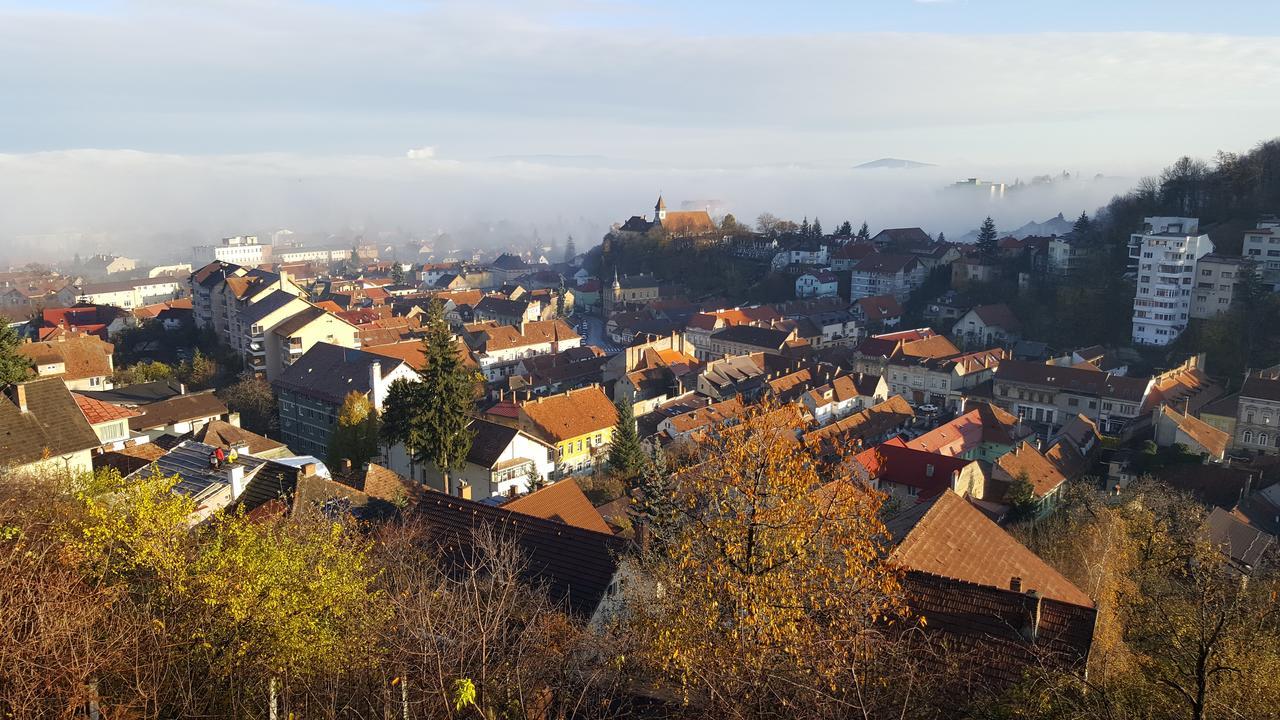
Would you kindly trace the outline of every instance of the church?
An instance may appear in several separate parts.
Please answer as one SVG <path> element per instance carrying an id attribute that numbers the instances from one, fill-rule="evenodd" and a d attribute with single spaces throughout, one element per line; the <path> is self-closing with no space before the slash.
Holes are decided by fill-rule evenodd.
<path id="1" fill-rule="evenodd" d="M 655 205 L 655 215 L 652 221 L 643 216 L 633 216 L 618 228 L 619 233 L 639 235 L 648 233 L 655 228 L 659 228 L 666 234 L 673 237 L 691 237 L 715 233 L 718 229 L 707 210 L 669 211 L 661 194 Z"/>

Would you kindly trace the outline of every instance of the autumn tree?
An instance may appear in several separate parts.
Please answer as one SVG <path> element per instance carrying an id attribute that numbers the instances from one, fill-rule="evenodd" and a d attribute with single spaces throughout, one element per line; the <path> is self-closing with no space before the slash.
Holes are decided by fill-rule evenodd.
<path id="1" fill-rule="evenodd" d="M 197 348 L 191 358 L 180 365 L 177 371 L 177 377 L 186 384 L 196 388 L 203 388 L 209 386 L 217 375 L 218 370 L 217 363 Z"/>
<path id="2" fill-rule="evenodd" d="M 672 494 L 681 516 L 663 555 L 645 559 L 650 589 L 661 584 L 661 600 L 651 592 L 630 606 L 638 625 L 633 631 L 649 641 L 644 657 L 656 670 L 678 682 L 709 716 L 754 716 L 788 707 L 790 716 L 805 716 L 816 705 L 847 702 L 859 660 L 874 641 L 873 626 L 900 613 L 898 571 L 884 559 L 886 531 L 877 514 L 883 498 L 863 483 L 847 480 L 829 482 L 818 474 L 817 464 L 794 438 L 802 418 L 796 406 L 756 408 L 737 425 L 716 427 L 700 446 L 694 465 L 677 474 Z"/>
<path id="3" fill-rule="evenodd" d="M 113 376 L 113 383 L 118 386 L 123 386 L 169 379 L 174 377 L 175 373 L 174 368 L 162 362 L 154 361 L 143 361 L 130 366 L 115 369 Z"/>
<path id="4" fill-rule="evenodd" d="M 29 379 L 32 365 L 30 359 L 18 352 L 18 347 L 22 344 L 22 340 L 14 329 L 6 323 L 0 323 L 0 387 L 6 387 L 11 384 Z"/>
<path id="5" fill-rule="evenodd" d="M 627 478 L 635 477 L 643 467 L 645 460 L 637 431 L 632 402 L 628 397 L 614 402 L 618 418 L 610 442 L 608 466 L 611 471 Z"/>
<path id="6" fill-rule="evenodd" d="M 329 440 L 327 462 L 331 468 L 337 468 L 347 460 L 355 467 L 361 467 L 377 455 L 379 434 L 378 417 L 376 410 L 365 394 L 353 390 L 346 395 L 339 411 L 336 423 Z"/>
<path id="7" fill-rule="evenodd" d="M 980 227 L 978 237 L 975 246 L 976 251 L 984 258 L 991 258 L 996 254 L 997 248 L 997 230 L 993 219 L 989 216 L 987 216 Z"/>

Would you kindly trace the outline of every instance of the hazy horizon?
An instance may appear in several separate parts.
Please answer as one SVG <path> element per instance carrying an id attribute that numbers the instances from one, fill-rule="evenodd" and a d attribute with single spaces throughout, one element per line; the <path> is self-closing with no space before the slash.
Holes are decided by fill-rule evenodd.
<path id="1" fill-rule="evenodd" d="M 1210 159 L 1216 150 L 1243 151 L 1276 133 L 1269 121 L 1280 107 L 1280 48 L 1272 38 L 1231 33 L 1231 27 L 1275 27 L 1280 9 L 1261 3 L 1210 12 L 1189 2 L 1134 2 L 1121 13 L 1102 1 L 1047 2 L 1030 10 L 1007 0 L 877 0 L 852 8 L 824 1 L 799 4 L 626 2 L 619 0 L 531 0 L 527 2 L 345 2 L 205 0 L 175 5 L 145 1 L 0 2 L 0 98 L 19 111 L 0 115 L 0 235 L 6 260 L 67 253 L 63 245 L 21 237 L 101 235 L 83 248 L 184 259 L 183 243 L 283 228 L 314 234 L 397 230 L 420 238 L 442 230 L 479 243 L 501 221 L 499 244 L 516 234 L 577 238 L 583 248 L 612 224 L 649 211 L 659 191 L 672 203 L 713 199 L 745 222 L 766 211 L 784 217 L 819 216 L 828 229 L 844 219 L 878 228 L 906 224 L 959 236 L 990 212 L 1002 228 L 1095 208 L 1184 154 Z M 940 192 L 945 185 L 972 176 L 1008 183 L 1066 170 L 1082 181 L 990 206 Z M 884 156 L 934 164 L 914 170 L 852 170 Z"/>

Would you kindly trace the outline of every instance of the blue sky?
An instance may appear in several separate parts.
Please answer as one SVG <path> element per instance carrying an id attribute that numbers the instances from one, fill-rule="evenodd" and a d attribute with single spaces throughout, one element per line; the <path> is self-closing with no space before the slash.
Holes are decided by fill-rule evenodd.
<path id="1" fill-rule="evenodd" d="M 1243 150 L 1280 132 L 1280 2 L 1105 0 L 869 0 L 833 2 L 554 0 L 84 0 L 65 2 L 0 0 L 0 193 L 17 212 L 0 213 L 0 230 L 169 224 L 242 232 L 244 223 L 282 224 L 376 215 L 400 222 L 444 225 L 501 207 L 531 220 L 567 214 L 558 198 L 592 198 L 575 210 L 596 226 L 647 207 L 658 187 L 680 197 L 724 199 L 749 218 L 760 212 L 862 216 L 888 224 L 909 222 L 925 200 L 898 187 L 866 187 L 849 179 L 850 166 L 884 156 L 932 162 L 940 169 L 921 188 L 973 174 L 1009 180 L 1061 170 L 1136 179 L 1185 153 L 1210 159 L 1217 150 Z M 1111 186 L 1070 202 L 1075 213 L 1116 190 Z"/>

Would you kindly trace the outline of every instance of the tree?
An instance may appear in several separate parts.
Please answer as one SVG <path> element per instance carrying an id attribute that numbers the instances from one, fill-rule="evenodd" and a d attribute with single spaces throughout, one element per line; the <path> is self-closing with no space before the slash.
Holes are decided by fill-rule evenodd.
<path id="1" fill-rule="evenodd" d="M 851 223 L 849 220 L 845 220 L 838 228 L 835 233 L 836 237 L 849 238 L 853 237 L 853 231 Z"/>
<path id="2" fill-rule="evenodd" d="M 356 468 L 361 467 L 377 455 L 379 434 L 377 413 L 369 399 L 365 394 L 352 390 L 345 398 L 339 410 L 337 421 L 329 441 L 327 463 L 332 468 L 340 467 L 344 461 L 349 461 Z"/>
<path id="3" fill-rule="evenodd" d="M 1091 222 L 1086 212 L 1082 211 L 1081 215 L 1074 221 L 1071 233 L 1072 240 L 1079 242 L 1087 239 L 1091 229 Z"/>
<path id="4" fill-rule="evenodd" d="M 377 571 L 369 559 L 370 545 L 357 531 L 317 515 L 307 515 L 282 523 L 259 523 L 239 515 L 220 518 L 191 569 L 192 593 L 200 599 L 207 614 L 199 629 L 201 641 L 190 649 L 204 656 L 215 677 L 234 681 L 237 691 L 268 698 L 268 714 L 275 716 L 278 697 L 288 692 L 285 683 L 338 677 L 352 665 L 368 661 L 372 638 L 378 636 L 389 615 L 385 595 L 376 587 Z"/>
<path id="5" fill-rule="evenodd" d="M 557 317 L 565 318 L 566 312 L 566 297 L 567 291 L 563 274 L 559 279 L 559 286 L 556 295 L 556 311 Z"/>
<path id="6" fill-rule="evenodd" d="M 802 237 L 806 237 L 806 238 L 811 236 L 811 227 L 806 215 L 803 219 L 799 227 L 799 233 Z"/>
<path id="7" fill-rule="evenodd" d="M 571 263 L 577 256 L 576 247 L 572 235 L 568 236 L 564 252 L 564 263 Z"/>
<path id="8" fill-rule="evenodd" d="M 861 225 L 856 235 L 856 240 L 862 242 L 868 241 L 872 238 L 869 232 L 868 224 L 864 221 Z"/>
<path id="9" fill-rule="evenodd" d="M 477 377 L 463 363 L 455 340 L 443 315 L 443 304 L 434 299 L 429 306 L 424 324 L 425 334 L 423 341 L 425 366 L 420 373 L 420 381 L 416 383 L 392 383 L 385 404 L 383 440 L 391 443 L 402 442 L 414 462 L 431 463 L 443 474 L 445 487 L 449 488 L 449 474 L 462 466 L 470 449 L 473 437 L 469 427 L 474 406 L 473 399 Z"/>
<path id="10" fill-rule="evenodd" d="M 630 609 L 638 625 L 632 631 L 647 642 L 643 657 L 659 671 L 674 675 L 686 689 L 704 700 L 706 717 L 755 717 L 787 706 L 789 717 L 812 717 L 807 708 L 853 694 L 863 653 L 875 655 L 873 626 L 900 613 L 898 571 L 887 561 L 886 530 L 877 515 L 884 497 L 863 483 L 845 479 L 825 484 L 811 455 L 795 441 L 794 431 L 802 422 L 797 406 L 755 408 L 738 425 L 715 427 L 698 449 L 693 465 L 676 475 L 673 496 L 681 517 L 662 558 L 651 553 L 645 560 L 649 581 L 662 585 L 661 599 L 648 596 Z"/>
<path id="11" fill-rule="evenodd" d="M 177 377 L 186 384 L 196 388 L 204 388 L 211 384 L 216 376 L 218 371 L 217 365 L 214 360 L 197 349 L 190 360 L 182 362 L 177 371 Z"/>
<path id="12" fill-rule="evenodd" d="M 242 427 L 252 432 L 264 435 L 270 435 L 278 429 L 278 417 L 275 394 L 270 384 L 266 379 L 251 372 L 246 372 L 241 374 L 237 381 L 217 391 L 217 395 L 227 406 L 229 410 L 239 414 Z"/>
<path id="13" fill-rule="evenodd" d="M 672 470 L 669 466 L 665 451 L 656 440 L 645 443 L 647 459 L 637 481 L 631 504 L 628 508 L 628 514 L 639 537 L 644 538 L 642 551 L 662 553 L 677 527 L 680 509 L 676 503 L 673 489 Z"/>
<path id="14" fill-rule="evenodd" d="M 617 419 L 610 445 L 608 463 L 610 470 L 627 478 L 635 477 L 644 466 L 645 459 L 638 435 L 631 401 L 627 397 L 615 402 Z"/>
<path id="15" fill-rule="evenodd" d="M 944 232 L 939 231 L 937 238 L 937 243 L 941 244 L 946 242 L 946 238 Z"/>
<path id="16" fill-rule="evenodd" d="M 398 262 L 394 262 L 390 272 L 390 277 L 393 283 L 398 284 L 403 284 L 405 277 L 403 266 Z"/>
<path id="17" fill-rule="evenodd" d="M 990 258 L 995 256 L 997 249 L 997 229 L 991 217 L 987 216 L 980 228 L 978 238 L 975 247 L 979 255 L 985 258 Z"/>
<path id="18" fill-rule="evenodd" d="M 164 363 L 156 361 L 144 361 L 127 367 L 117 368 L 113 374 L 113 383 L 118 386 L 124 386 L 173 378 L 175 374 L 174 368 Z"/>
<path id="19" fill-rule="evenodd" d="M 32 365 L 31 360 L 16 350 L 22 345 L 22 340 L 14 329 L 6 323 L 0 323 L 0 387 L 6 387 L 11 384 L 29 379 Z"/>
<path id="20" fill-rule="evenodd" d="M 816 216 L 811 228 L 810 233 L 813 238 L 819 239 L 823 237 L 823 230 L 819 219 Z"/>
<path id="21" fill-rule="evenodd" d="M 1035 516 L 1039 508 L 1039 504 L 1035 496 L 1034 487 L 1026 471 L 1021 471 L 1010 485 L 1006 493 L 1005 498 L 1011 509 L 1011 519 L 1015 521 L 1027 520 Z"/>

